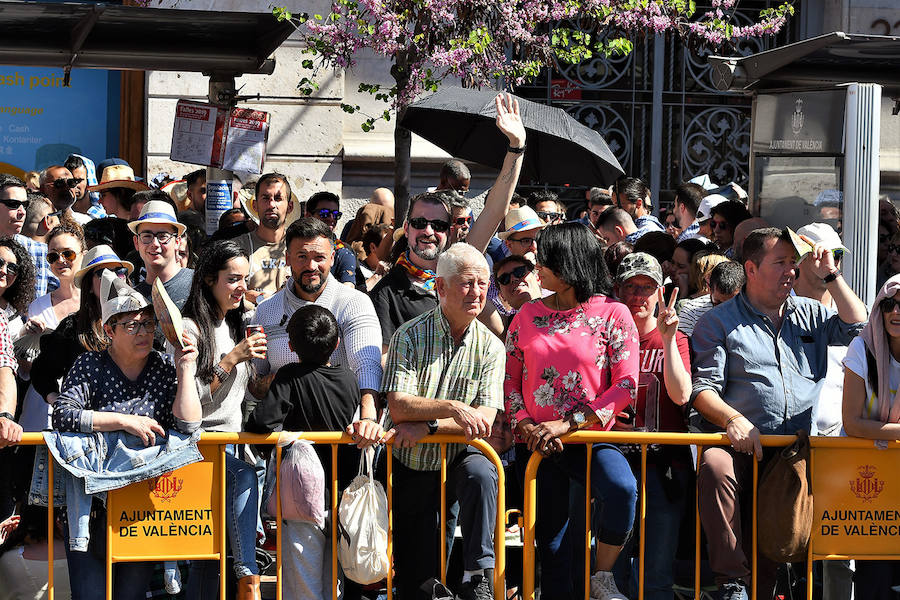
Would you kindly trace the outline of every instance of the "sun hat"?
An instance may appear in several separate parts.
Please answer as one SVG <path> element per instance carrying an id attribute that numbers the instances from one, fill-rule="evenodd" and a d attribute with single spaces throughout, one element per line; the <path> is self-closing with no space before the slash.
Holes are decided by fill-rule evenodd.
<path id="1" fill-rule="evenodd" d="M 514 233 L 544 229 L 548 225 L 540 220 L 538 216 L 534 210 L 527 206 L 523 206 L 510 210 L 507 214 L 504 221 L 505 231 L 497 234 L 498 238 L 504 240 Z"/>
<path id="2" fill-rule="evenodd" d="M 101 286 L 101 319 L 104 324 L 108 323 L 109 319 L 118 314 L 138 311 L 150 306 L 146 298 L 128 285 L 127 281 L 119 278 L 111 271 L 105 269 L 102 273 Z"/>
<path id="3" fill-rule="evenodd" d="M 662 285 L 663 281 L 663 275 L 661 267 L 656 258 L 649 254 L 642 252 L 634 252 L 625 256 L 622 260 L 618 268 L 616 277 L 617 283 L 621 284 L 629 279 L 639 275 L 643 275 L 649 277 L 655 281 L 657 285 Z"/>
<path id="4" fill-rule="evenodd" d="M 177 180 L 169 182 L 159 189 L 164 192 L 172 199 L 179 211 L 186 210 L 189 204 L 187 195 L 188 191 L 188 187 L 186 181 L 182 180 Z"/>
<path id="5" fill-rule="evenodd" d="M 847 253 L 850 251 L 843 245 L 839 235 L 831 226 L 825 223 L 812 223 L 798 229 L 796 233 L 807 237 L 817 244 L 831 251 L 839 249 Z"/>
<path id="6" fill-rule="evenodd" d="M 726 197 L 716 194 L 710 194 L 703 198 L 700 203 L 696 215 L 697 222 L 703 222 L 711 218 L 712 209 L 720 203 L 727 201 Z"/>
<path id="7" fill-rule="evenodd" d="M 94 247 L 87 251 L 82 262 L 82 268 L 75 274 L 74 279 L 76 285 L 79 285 L 83 277 L 90 271 L 97 268 L 103 268 L 112 269 L 122 267 L 126 268 L 129 275 L 133 272 L 134 267 L 131 262 L 122 260 L 118 257 L 110 246 L 102 244 Z"/>
<path id="8" fill-rule="evenodd" d="M 177 220 L 174 209 L 168 202 L 156 200 L 153 200 L 146 203 L 142 208 L 138 219 L 128 223 L 129 228 L 136 236 L 138 233 L 138 226 L 141 224 L 158 224 L 171 225 L 175 227 L 179 236 L 183 235 L 186 230 L 186 226 Z"/>
<path id="9" fill-rule="evenodd" d="M 114 164 L 104 168 L 98 185 L 87 186 L 87 191 L 93 192 L 113 188 L 126 188 L 138 191 L 144 191 L 150 189 L 148 185 L 141 181 L 136 180 L 133 169 L 126 164 Z"/>

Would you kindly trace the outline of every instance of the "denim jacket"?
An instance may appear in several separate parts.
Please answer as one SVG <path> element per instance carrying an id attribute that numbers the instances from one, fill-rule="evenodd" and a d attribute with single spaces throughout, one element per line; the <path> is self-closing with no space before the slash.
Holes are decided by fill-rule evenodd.
<path id="1" fill-rule="evenodd" d="M 104 501 L 106 491 L 122 488 L 132 483 L 153 478 L 186 465 L 204 460 L 197 446 L 201 431 L 197 429 L 189 435 L 171 429 L 165 438 L 157 437 L 155 445 L 145 447 L 139 438 L 124 431 L 82 433 L 43 431 L 46 447 L 39 447 L 36 453 L 29 499 L 30 504 L 48 506 L 49 481 L 46 475 L 48 452 L 53 455 L 56 463 L 54 471 L 54 506 L 66 505 L 69 525 L 70 550 L 87 551 L 89 539 L 89 518 L 93 494 L 101 494 Z"/>
<path id="2" fill-rule="evenodd" d="M 829 346 L 847 345 L 861 330 L 866 323 L 845 324 L 835 312 L 814 300 L 802 297 L 788 297 L 785 302 L 783 320 L 780 328 L 775 330 L 770 320 L 750 304 L 744 291 L 737 296 L 715 307 L 701 317 L 694 329 L 692 340 L 696 356 L 691 401 L 703 390 L 712 390 L 754 424 L 762 434 L 793 434 L 802 429 L 815 435 L 815 424 L 812 419 L 813 407 L 818 400 L 827 370 Z M 704 420 L 700 426 L 707 432 L 721 429 Z"/>

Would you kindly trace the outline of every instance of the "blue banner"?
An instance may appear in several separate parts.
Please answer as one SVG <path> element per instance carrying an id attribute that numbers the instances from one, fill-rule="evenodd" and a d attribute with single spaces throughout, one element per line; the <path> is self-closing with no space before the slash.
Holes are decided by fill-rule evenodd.
<path id="1" fill-rule="evenodd" d="M 42 169 L 54 164 L 61 164 L 70 153 L 82 154 L 97 162 L 107 157 L 110 72 L 103 70 L 72 70 L 69 87 L 64 87 L 63 71 L 55 69 L 16 67 L 0 67 L 0 171 L 22 176 L 26 171 Z"/>

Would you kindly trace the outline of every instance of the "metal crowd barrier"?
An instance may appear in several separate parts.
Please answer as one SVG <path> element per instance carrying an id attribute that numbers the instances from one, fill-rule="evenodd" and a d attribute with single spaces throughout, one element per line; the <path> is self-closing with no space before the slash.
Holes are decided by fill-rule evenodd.
<path id="1" fill-rule="evenodd" d="M 445 435 L 433 435 L 423 439 L 420 443 L 440 444 L 441 454 L 440 485 L 444 492 L 447 480 L 447 443 L 466 443 L 480 450 L 496 467 L 498 478 L 497 515 L 494 539 L 495 551 L 494 586 L 496 600 L 505 600 L 505 521 L 506 517 L 505 472 L 500 458 L 487 442 L 480 440 L 466 441 L 463 436 Z M 211 432 L 201 434 L 200 447 L 216 446 L 219 471 L 219 506 L 218 533 L 219 551 L 213 554 L 195 555 L 191 559 L 204 560 L 220 560 L 220 598 L 225 598 L 226 578 L 227 536 L 225 530 L 225 446 L 233 444 L 276 445 L 279 433 L 268 434 L 226 433 Z M 331 529 L 332 600 L 337 600 L 337 532 L 336 519 L 338 502 L 337 457 L 338 446 L 353 443 L 350 436 L 342 432 L 303 432 L 296 438 L 316 444 L 328 444 L 331 448 L 332 479 L 330 483 L 332 524 Z M 276 600 L 283 599 L 282 544 L 282 518 L 280 468 L 283 448 L 276 446 L 276 525 Z M 111 511 L 107 511 L 106 599 L 112 600 L 112 565 L 116 562 L 142 561 L 157 562 L 172 560 L 168 555 L 112 557 L 111 553 L 113 532 Z M 54 520 L 53 501 L 54 495 L 53 484 L 54 460 L 48 460 L 49 495 L 48 520 L 48 600 L 54 600 L 53 545 Z M 388 556 L 393 556 L 393 464 L 392 451 L 386 453 L 387 480 L 386 493 L 389 507 Z M 441 581 L 446 584 L 446 494 L 441 494 L 440 555 Z M 43 436 L 39 433 L 25 433 L 20 445 L 44 445 Z M 387 600 L 393 599 L 393 569 L 387 573 Z M 147 482 L 138 482 L 131 486 L 139 486 Z M 205 459 L 210 460 L 208 451 Z"/>
<path id="2" fill-rule="evenodd" d="M 590 443 L 605 443 L 639 445 L 641 449 L 641 466 L 638 509 L 636 517 L 639 528 L 638 551 L 638 600 L 644 599 L 644 550 L 645 546 L 647 445 L 697 445 L 697 466 L 705 446 L 730 446 L 730 441 L 725 434 L 696 434 L 629 432 L 595 432 L 583 431 L 565 435 L 561 439 L 564 444 L 584 444 L 587 456 L 585 491 L 585 565 L 584 571 L 585 600 L 589 599 L 591 567 L 591 496 L 590 480 L 591 474 L 591 460 Z M 533 453 L 527 465 L 524 484 L 523 573 L 523 600 L 535 600 L 535 541 L 537 474 L 542 457 L 539 453 Z M 810 437 L 811 448 L 861 449 L 876 452 L 886 449 L 900 450 L 900 442 L 878 442 L 867 439 L 840 437 Z M 900 556 L 900 544 L 894 554 L 814 554 L 813 539 L 817 532 L 813 530 L 806 562 L 806 598 L 813 598 L 813 560 L 845 560 L 862 558 L 872 560 L 897 560 Z M 758 550 L 757 495 L 759 463 L 754 460 L 752 475 L 752 546 L 750 599 L 757 600 L 757 558 Z M 701 598 L 701 582 L 700 565 L 701 545 L 699 509 L 699 494 L 695 503 L 694 562 L 694 598 Z M 763 447 L 785 447 L 794 442 L 797 437 L 789 435 L 765 435 L 761 437 Z M 810 456 L 808 471 L 812 480 L 814 456 Z"/>

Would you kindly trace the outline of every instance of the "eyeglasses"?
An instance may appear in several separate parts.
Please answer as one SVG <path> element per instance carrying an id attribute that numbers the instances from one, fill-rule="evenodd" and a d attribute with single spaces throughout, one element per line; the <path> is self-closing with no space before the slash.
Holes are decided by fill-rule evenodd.
<path id="1" fill-rule="evenodd" d="M 107 269 L 114 273 L 118 278 L 123 279 L 127 277 L 128 270 L 124 267 L 120 267 L 113 269 Z M 97 268 L 93 273 L 94 278 L 101 278 L 104 270 L 107 270 L 104 268 Z"/>
<path id="2" fill-rule="evenodd" d="M 142 331 L 148 333 L 153 333 L 158 325 L 158 322 L 155 318 L 142 321 L 133 320 L 125 322 L 116 322 L 109 324 L 113 328 L 120 324 L 129 335 L 139 335 Z"/>
<path id="3" fill-rule="evenodd" d="M 900 304 L 900 300 L 891 297 L 889 298 L 884 298 L 879 304 L 879 309 L 884 313 L 890 313 L 894 311 Z"/>
<path id="4" fill-rule="evenodd" d="M 509 238 L 508 237 L 507 241 L 517 243 L 523 246 L 530 246 L 536 242 L 536 238 L 530 237 L 525 237 L 517 239 Z"/>
<path id="5" fill-rule="evenodd" d="M 137 235 L 140 242 L 145 245 L 150 245 L 155 238 L 161 245 L 166 245 L 172 240 L 178 237 L 176 233 L 165 231 L 159 232 L 142 232 Z"/>
<path id="6" fill-rule="evenodd" d="M 730 228 L 729 224 L 724 221 L 717 221 L 713 220 L 709 222 L 711 230 L 715 230 L 720 229 L 725 230 Z"/>
<path id="7" fill-rule="evenodd" d="M 341 218 L 343 213 L 338 210 L 321 209 L 316 212 L 320 219 L 326 219 L 330 217 L 336 219 L 336 220 Z"/>
<path id="8" fill-rule="evenodd" d="M 545 221 L 554 221 L 559 220 L 563 218 L 563 213 L 556 212 L 538 211 L 537 214 L 539 218 Z"/>
<path id="9" fill-rule="evenodd" d="M 75 251 L 68 249 L 66 249 L 59 252 L 53 251 L 48 253 L 46 258 L 48 263 L 52 265 L 58 261 L 62 257 L 68 262 L 73 262 L 77 255 Z"/>
<path id="10" fill-rule="evenodd" d="M 409 219 L 408 224 L 415 229 L 424 230 L 429 224 L 434 232 L 445 232 L 449 230 L 450 225 L 449 221 L 438 219 L 429 220 L 423 217 L 417 217 L 415 218 Z"/>
<path id="11" fill-rule="evenodd" d="M 508 285 L 513 277 L 519 280 L 524 279 L 528 274 L 532 272 L 533 268 L 527 265 L 520 265 L 510 271 L 498 274 L 497 281 L 500 285 Z"/>
<path id="12" fill-rule="evenodd" d="M 11 210 L 17 210 L 20 208 L 27 210 L 30 203 L 30 201 L 28 200 L 21 201 L 9 199 L 0 199 L 0 204 L 5 206 Z"/>
<path id="13" fill-rule="evenodd" d="M 473 219 L 471 215 L 469 216 L 456 218 L 453 223 L 458 226 L 470 225 Z"/>
<path id="14" fill-rule="evenodd" d="M 0 269 L 5 269 L 7 276 L 16 277 L 19 273 L 20 269 L 18 264 L 13 262 L 8 261 L 0 258 Z"/>
<path id="15" fill-rule="evenodd" d="M 635 283 L 626 283 L 621 286 L 621 290 L 625 293 L 630 295 L 649 296 L 657 291 L 658 286 L 654 285 L 639 285 Z"/>
<path id="16" fill-rule="evenodd" d="M 56 179 L 53 183 L 53 187 L 60 190 L 65 189 L 69 189 L 77 187 L 83 180 L 83 178 L 66 178 L 62 179 Z"/>

